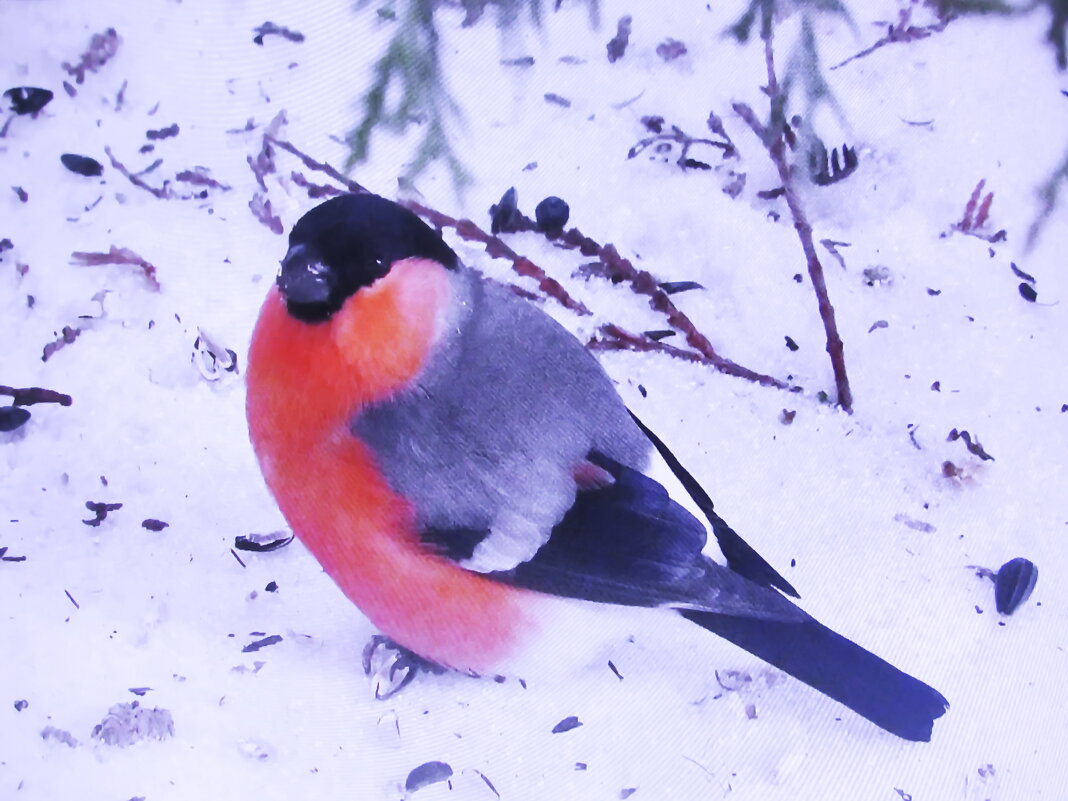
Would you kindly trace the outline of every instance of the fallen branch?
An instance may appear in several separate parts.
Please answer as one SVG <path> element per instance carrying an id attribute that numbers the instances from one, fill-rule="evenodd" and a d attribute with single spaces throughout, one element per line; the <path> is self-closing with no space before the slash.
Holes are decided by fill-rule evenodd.
<path id="1" fill-rule="evenodd" d="M 56 403 L 63 406 L 70 406 L 73 402 L 71 396 L 52 390 L 39 387 L 16 388 L 0 384 L 0 395 L 12 397 L 12 404 L 16 406 L 28 406 L 43 403 Z"/>
<path id="2" fill-rule="evenodd" d="M 951 225 L 951 229 L 993 243 L 1002 241 L 1007 237 L 1007 233 L 1003 228 L 992 233 L 988 233 L 983 231 L 989 218 L 990 209 L 994 198 L 994 192 L 989 192 L 984 196 L 982 195 L 986 182 L 985 178 L 978 182 L 966 204 L 961 220 Z"/>
<path id="3" fill-rule="evenodd" d="M 582 315 L 591 315 L 590 310 L 581 302 L 572 297 L 560 283 L 546 274 L 544 270 L 529 259 L 518 254 L 507 245 L 497 236 L 487 233 L 471 220 L 465 219 L 457 219 L 415 201 L 405 201 L 400 204 L 427 219 L 440 229 L 447 227 L 455 229 L 461 238 L 483 244 L 488 255 L 494 258 L 507 258 L 512 262 L 513 270 L 519 275 L 536 279 L 540 290 L 556 300 L 565 307 Z"/>
<path id="4" fill-rule="evenodd" d="M 843 270 L 847 269 L 844 258 L 837 248 L 850 246 L 850 243 L 825 238 L 820 240 L 820 244 L 824 246 L 832 256 L 836 259 Z"/>
<path id="5" fill-rule="evenodd" d="M 287 122 L 285 109 L 279 111 L 268 125 L 261 139 L 261 147 L 256 156 L 247 156 L 246 159 L 261 189 L 266 191 L 265 175 L 276 173 L 277 169 L 274 160 L 274 153 L 272 147 L 272 138 Z M 246 130 L 250 130 L 248 126 L 252 123 L 251 118 L 246 126 Z"/>
<path id="6" fill-rule="evenodd" d="M 588 340 L 587 347 L 595 351 L 609 351 L 628 350 L 640 352 L 658 352 L 686 361 L 712 366 L 721 372 L 750 380 L 765 386 L 772 386 L 783 389 L 794 389 L 789 385 L 775 378 L 757 373 L 721 357 L 711 358 L 703 354 L 669 345 L 645 335 L 635 334 L 613 324 L 606 324 L 598 328 L 599 336 L 595 335 Z"/>
<path id="7" fill-rule="evenodd" d="M 46 362 L 59 350 L 74 342 L 81 333 L 81 329 L 75 328 L 65 325 L 55 340 L 45 345 L 42 354 L 42 361 Z"/>
<path id="8" fill-rule="evenodd" d="M 294 184 L 306 190 L 310 199 L 316 199 L 346 194 L 346 190 L 327 184 L 319 184 L 310 182 L 302 173 L 295 171 L 291 171 L 290 177 Z"/>
<path id="9" fill-rule="evenodd" d="M 762 384 L 784 388 L 789 385 L 777 379 L 745 368 L 719 355 L 710 342 L 675 304 L 654 276 L 647 271 L 638 269 L 611 244 L 602 245 L 575 228 L 561 232 L 540 230 L 535 222 L 516 209 L 510 209 L 507 230 L 511 232 L 526 231 L 538 232 L 560 246 L 577 250 L 584 255 L 598 257 L 601 268 L 588 273 L 617 283 L 627 281 L 635 293 L 649 296 L 651 308 L 663 314 L 673 329 L 684 335 L 688 344 L 697 351 L 701 361 L 729 374 L 747 378 Z M 511 258 L 518 274 L 527 275 L 523 270 L 529 265 L 538 270 L 538 275 L 545 275 L 542 271 L 525 258 L 519 256 L 497 237 L 486 233 L 469 220 L 459 221 L 464 224 L 462 230 L 452 218 L 414 202 L 403 204 L 422 215 L 439 227 L 455 227 L 463 239 L 482 242 L 490 256 Z M 566 290 L 551 278 L 546 279 L 567 295 Z M 663 347 L 687 353 L 670 345 Z M 605 343 L 603 349 L 611 346 Z"/>
<path id="10" fill-rule="evenodd" d="M 635 293 L 650 297 L 650 307 L 664 315 L 673 329 L 684 335 L 687 342 L 707 364 L 717 367 L 730 374 L 748 378 L 762 384 L 784 388 L 788 385 L 778 379 L 745 368 L 720 355 L 692 321 L 676 306 L 662 286 L 652 274 L 644 270 L 639 270 L 611 244 L 603 245 L 582 233 L 578 228 L 570 228 L 558 236 L 549 238 L 566 247 L 577 249 L 584 255 L 598 257 L 602 269 L 592 270 L 588 273 L 615 282 L 627 281 Z M 536 231 L 537 227 L 535 223 L 517 211 L 512 221 L 517 230 Z"/>
<path id="11" fill-rule="evenodd" d="M 808 272 L 817 296 L 819 311 L 826 332 L 827 344 L 826 348 L 831 360 L 836 386 L 838 403 L 845 412 L 852 413 L 852 396 L 845 367 L 844 346 L 838 332 L 833 307 L 829 299 L 824 273 L 815 248 L 812 228 L 805 213 L 786 154 L 786 128 L 784 111 L 785 99 L 778 81 L 775 68 L 773 42 L 774 34 L 770 6 L 765 8 L 761 34 L 764 44 L 768 83 L 765 91 L 769 98 L 771 111 L 769 125 L 763 125 L 749 106 L 743 103 L 734 103 L 734 109 L 763 142 L 782 182 L 783 192 L 805 256 Z"/>
<path id="12" fill-rule="evenodd" d="M 947 441 L 951 442 L 959 439 L 963 440 L 968 451 L 974 455 L 978 456 L 983 461 L 989 460 L 994 462 L 994 457 L 989 454 L 982 446 L 977 437 L 973 436 L 966 430 L 960 430 L 953 428 L 949 433 L 947 437 Z"/>
<path id="13" fill-rule="evenodd" d="M 162 289 L 158 280 L 156 267 L 135 252 L 127 248 L 119 248 L 112 245 L 108 253 L 94 252 L 71 252 L 71 263 L 84 266 L 113 265 L 131 265 L 139 267 L 147 280 L 152 290 L 158 292 Z"/>
<path id="14" fill-rule="evenodd" d="M 175 180 L 197 186 L 201 186 L 213 189 L 218 189 L 222 191 L 230 191 L 231 187 L 218 181 L 210 176 L 207 168 L 197 166 L 190 170 L 182 170 L 175 175 Z"/>
<path id="15" fill-rule="evenodd" d="M 142 179 L 136 174 L 131 172 L 123 163 L 118 160 L 109 146 L 105 146 L 105 152 L 108 156 L 113 167 L 123 175 L 134 185 L 150 193 L 159 199 L 169 199 L 175 196 L 165 182 L 163 187 L 153 187 Z"/>
<path id="16" fill-rule="evenodd" d="M 597 256 L 606 267 L 604 273 L 615 280 L 627 280 L 635 292 L 649 296 L 651 308 L 665 315 L 673 328 L 684 335 L 688 344 L 696 350 L 692 357 L 725 373 L 745 378 L 767 386 L 789 388 L 788 384 L 776 378 L 750 370 L 719 355 L 710 342 L 684 313 L 676 307 L 654 277 L 646 271 L 638 270 L 611 245 L 602 245 L 573 228 L 563 232 L 540 232 L 552 241 L 590 256 Z M 537 280 L 539 290 L 565 307 L 581 315 L 590 315 L 591 311 L 580 301 L 571 296 L 562 285 L 531 260 L 519 254 L 498 237 L 486 232 L 471 220 L 456 218 L 413 200 L 400 203 L 438 228 L 452 228 L 464 240 L 482 244 L 490 258 L 508 258 L 516 274 Z M 281 112 L 263 136 L 264 146 L 257 159 L 249 158 L 250 165 L 265 188 L 261 177 L 276 170 L 270 147 L 276 146 L 299 158 L 307 168 L 328 175 L 352 193 L 364 193 L 369 191 L 359 183 L 347 177 L 328 163 L 317 161 L 286 140 L 278 138 L 277 132 L 284 120 Z M 295 183 L 321 196 L 335 193 L 328 185 L 311 184 L 297 172 L 291 175 Z M 539 231 L 535 222 L 517 212 L 512 230 Z M 655 348 L 684 359 L 685 350 L 657 343 Z M 613 347 L 610 336 L 603 346 L 604 350 Z M 269 203 L 264 194 L 256 193 L 263 203 Z M 513 291 L 526 292 L 518 286 Z M 626 337 L 618 336 L 616 340 L 623 341 Z"/>
<path id="17" fill-rule="evenodd" d="M 319 162 L 301 151 L 289 142 L 278 138 L 270 130 L 264 137 L 265 142 L 273 144 L 299 158 L 308 168 L 325 174 L 333 178 L 344 186 L 347 191 L 354 193 L 366 193 L 370 191 L 347 177 L 331 165 L 324 162 Z"/>
<path id="18" fill-rule="evenodd" d="M 269 35 L 277 35 L 289 41 L 296 43 L 300 43 L 304 41 L 304 34 L 300 32 L 283 25 L 279 25 L 268 20 L 254 29 L 255 35 L 252 42 L 263 47 L 265 37 Z"/>
<path id="19" fill-rule="evenodd" d="M 711 165 L 689 157 L 690 148 L 696 144 L 703 144 L 723 150 L 723 159 L 737 157 L 737 151 L 724 130 L 720 121 L 713 113 L 709 118 L 708 124 L 711 130 L 722 135 L 725 141 L 721 141 L 690 136 L 676 125 L 669 126 L 670 130 L 665 132 L 665 122 L 663 117 L 646 116 L 640 121 L 653 135 L 639 141 L 628 150 L 627 159 L 632 159 L 651 146 L 657 154 L 672 150 L 672 142 L 681 145 L 680 153 L 675 163 L 682 169 L 711 169 Z"/>
<path id="20" fill-rule="evenodd" d="M 277 235 L 283 234 L 284 230 L 284 226 L 281 220 L 274 212 L 270 201 L 263 192 L 256 192 L 248 205 L 254 217 L 261 222 Z"/>
<path id="21" fill-rule="evenodd" d="M 96 72 L 103 66 L 117 53 L 121 39 L 114 28 L 108 28 L 104 33 L 92 34 L 88 49 L 82 54 L 78 63 L 74 65 L 64 61 L 61 66 L 70 75 L 74 77 L 77 84 L 83 84 L 87 72 Z"/>
<path id="22" fill-rule="evenodd" d="M 836 70 L 856 60 L 867 56 L 884 46 L 896 43 L 905 43 L 919 40 L 944 31 L 949 24 L 955 18 L 952 14 L 940 15 L 939 22 L 923 26 L 915 26 L 911 24 L 912 6 L 900 10 L 897 22 L 888 25 L 887 34 L 870 46 L 839 63 L 831 66 L 829 70 Z"/>

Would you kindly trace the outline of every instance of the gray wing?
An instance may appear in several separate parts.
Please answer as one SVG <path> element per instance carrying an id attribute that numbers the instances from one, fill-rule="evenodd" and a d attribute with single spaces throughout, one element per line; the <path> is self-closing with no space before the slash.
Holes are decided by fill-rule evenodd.
<path id="1" fill-rule="evenodd" d="M 645 467 L 651 446 L 631 419 L 608 376 L 577 339 L 543 312 L 499 285 L 463 268 L 453 276 L 455 299 L 449 330 L 416 383 L 393 398 L 364 410 L 352 423 L 352 431 L 371 448 L 392 488 L 415 502 L 420 526 L 427 529 L 487 531 L 463 566 L 482 572 L 507 570 L 535 555 L 576 500 L 575 468 L 593 451 L 637 470 Z"/>

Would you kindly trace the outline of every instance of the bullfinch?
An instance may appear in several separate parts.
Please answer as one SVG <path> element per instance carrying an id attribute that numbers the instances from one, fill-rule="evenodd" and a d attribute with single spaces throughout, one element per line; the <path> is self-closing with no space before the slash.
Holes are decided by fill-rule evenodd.
<path id="1" fill-rule="evenodd" d="M 711 631 L 829 696 L 900 738 L 926 741 L 948 705 L 942 694 L 819 623 L 787 598 L 796 591 L 716 514 L 707 495 L 657 436 L 630 413 L 601 366 L 576 338 L 536 306 L 463 265 L 443 239 L 409 210 L 374 194 L 335 196 L 306 213 L 293 228 L 279 274 L 261 309 L 250 347 L 247 375 L 247 415 L 252 443 L 267 484 L 290 526 L 348 598 L 392 641 L 435 665 L 481 674 L 523 676 L 525 671 L 641 627 L 684 637 Z M 652 458 L 669 468 L 706 525 L 647 474 Z M 718 562 L 703 553 L 711 530 L 722 557 Z"/>

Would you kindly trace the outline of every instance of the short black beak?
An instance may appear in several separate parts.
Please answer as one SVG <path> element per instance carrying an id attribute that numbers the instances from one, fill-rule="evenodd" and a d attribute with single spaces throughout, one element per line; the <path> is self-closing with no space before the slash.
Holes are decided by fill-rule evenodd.
<path id="1" fill-rule="evenodd" d="M 329 302 L 336 280 L 334 272 L 326 265 L 309 253 L 305 245 L 299 244 L 290 248 L 282 262 L 277 283 L 288 303 L 302 305 L 316 305 L 325 304 Z"/>

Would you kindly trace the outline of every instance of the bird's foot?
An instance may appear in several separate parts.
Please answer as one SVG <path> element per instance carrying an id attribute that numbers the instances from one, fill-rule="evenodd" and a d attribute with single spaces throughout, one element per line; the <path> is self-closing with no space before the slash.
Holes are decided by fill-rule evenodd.
<path id="1" fill-rule="evenodd" d="M 364 672 L 371 680 L 376 699 L 384 700 L 393 696 L 410 683 L 420 671 L 436 674 L 444 673 L 445 669 L 405 648 L 383 635 L 375 634 L 369 640 L 363 651 L 362 663 Z"/>

